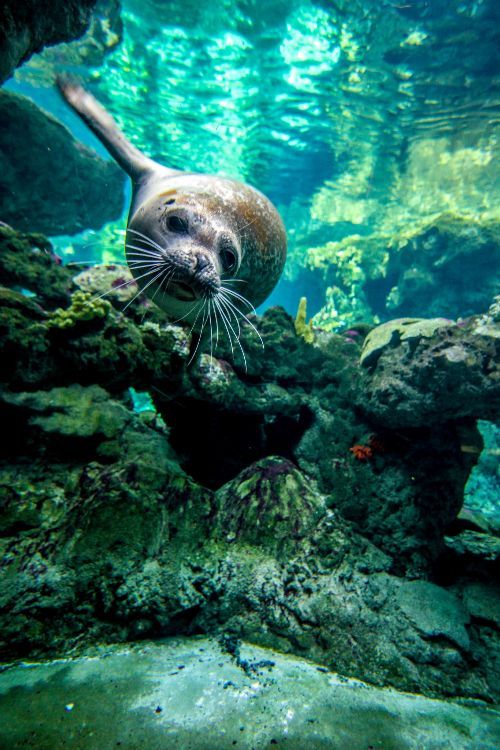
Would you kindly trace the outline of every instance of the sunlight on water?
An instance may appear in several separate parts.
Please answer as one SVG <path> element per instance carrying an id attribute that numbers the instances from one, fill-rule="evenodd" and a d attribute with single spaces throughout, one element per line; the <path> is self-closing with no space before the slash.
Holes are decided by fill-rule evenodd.
<path id="1" fill-rule="evenodd" d="M 253 2 L 195 3 L 126 0 L 122 5 L 123 39 L 118 45 L 114 38 L 101 66 L 82 65 L 68 44 L 57 55 L 50 49 L 16 72 L 17 85 L 35 84 L 42 102 L 54 71 L 70 67 L 78 71 L 136 145 L 158 161 L 182 169 L 215 173 L 248 181 L 266 193 L 280 209 L 288 229 L 290 249 L 284 282 L 272 298 L 294 312 L 300 294 L 308 293 L 312 312 L 321 308 L 320 323 L 338 327 L 360 317 L 369 320 L 387 317 L 400 306 L 401 291 L 391 275 L 398 250 L 441 223 L 472 221 L 475 225 L 498 220 L 498 188 L 499 93 L 496 66 L 499 12 L 495 2 L 315 2 L 275 0 L 262 6 Z M 84 237 L 74 255 L 92 257 L 119 257 L 118 225 Z M 444 305 L 441 313 L 456 317 L 458 309 Z"/>

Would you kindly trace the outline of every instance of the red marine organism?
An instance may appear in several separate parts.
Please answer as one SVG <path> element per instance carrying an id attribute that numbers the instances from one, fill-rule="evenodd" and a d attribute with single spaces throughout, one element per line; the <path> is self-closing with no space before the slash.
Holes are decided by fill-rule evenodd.
<path id="1" fill-rule="evenodd" d="M 354 456 L 357 460 L 363 461 L 367 461 L 373 457 L 373 452 L 372 448 L 368 445 L 358 444 L 354 444 L 349 450 Z"/>
<path id="2" fill-rule="evenodd" d="M 376 435 L 371 435 L 368 440 L 367 444 L 354 444 L 349 450 L 357 460 L 364 461 L 372 459 L 375 454 L 385 453 L 386 449 L 386 446 L 383 440 Z"/>

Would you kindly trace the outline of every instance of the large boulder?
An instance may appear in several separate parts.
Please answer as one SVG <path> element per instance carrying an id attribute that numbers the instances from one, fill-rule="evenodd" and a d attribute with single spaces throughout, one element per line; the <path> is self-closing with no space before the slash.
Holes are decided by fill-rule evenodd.
<path id="1" fill-rule="evenodd" d="M 0 220 L 21 230 L 43 232 L 50 235 L 73 234 L 88 228 L 97 228 L 120 215 L 124 204 L 124 175 L 113 162 L 104 160 L 91 149 L 74 139 L 66 127 L 27 98 L 9 91 L 0 91 L 0 167 L 2 176 L 0 184 Z"/>
<path id="2" fill-rule="evenodd" d="M 366 372 L 359 400 L 361 408 L 379 424 L 392 428 L 418 428 L 471 417 L 494 420 L 500 411 L 500 298 L 497 299 L 486 315 L 457 323 L 438 318 L 428 320 L 400 319 L 383 324 L 372 330 L 365 340 L 361 355 L 361 362 Z"/>
<path id="3" fill-rule="evenodd" d="M 6 80 L 15 68 L 31 57 L 33 53 L 41 51 L 45 45 L 51 45 L 72 40 L 81 36 L 87 29 L 96 0 L 26 0 L 22 2 L 15 0 L 4 0 L 0 7 L 0 82 Z"/>

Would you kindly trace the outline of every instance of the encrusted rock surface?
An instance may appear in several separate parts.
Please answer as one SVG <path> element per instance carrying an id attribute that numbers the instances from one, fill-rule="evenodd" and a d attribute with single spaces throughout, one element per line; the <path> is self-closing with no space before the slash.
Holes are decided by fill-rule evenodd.
<path id="1" fill-rule="evenodd" d="M 105 303 L 72 286 L 67 272 L 48 251 L 46 276 L 63 300 L 52 298 L 35 269 L 40 260 L 31 238 L 4 230 L 1 236 L 26 270 L 10 280 L 0 262 L 0 276 L 9 287 L 1 290 L 0 417 L 6 435 L 0 459 L 1 536 L 0 601 L 3 658 L 66 652 L 94 642 L 201 632 L 250 641 L 315 659 L 338 671 L 372 682 L 435 695 L 495 698 L 498 633 L 484 615 L 495 593 L 488 584 L 494 562 L 444 543 L 463 501 L 463 487 L 478 454 L 461 448 L 478 440 L 474 419 L 483 402 L 479 397 L 464 410 L 455 396 L 481 370 L 473 356 L 449 387 L 450 407 L 428 427 L 429 413 L 421 408 L 420 421 L 407 424 L 405 409 L 399 422 L 372 415 L 370 389 L 386 356 L 400 356 L 399 378 L 414 382 L 414 404 L 442 401 L 432 377 L 419 381 L 405 340 L 381 352 L 374 369 L 359 365 L 361 345 L 335 333 L 320 337 L 314 346 L 303 341 L 286 312 L 275 307 L 257 321 L 266 349 L 246 324 L 240 336 L 248 367 L 221 341 L 214 363 L 206 354 L 189 370 L 189 330 L 170 324 L 157 309 L 136 299 L 124 314 L 116 297 Z M 495 312 L 452 329 L 452 344 L 484 354 L 484 332 L 494 328 Z M 436 366 L 425 355 L 443 342 L 441 328 L 416 342 L 428 367 Z M 149 391 L 157 411 L 144 398 L 139 408 L 136 391 Z"/>
<path id="2" fill-rule="evenodd" d="M 422 321 L 403 325 L 397 320 L 394 324 L 386 323 L 372 331 L 367 338 L 367 344 L 372 340 L 372 346 L 365 349 L 362 362 L 370 373 L 363 379 L 362 409 L 379 424 L 392 428 L 411 428 L 474 417 L 493 421 L 500 411 L 500 314 L 498 300 L 492 306 L 488 314 L 459 322 L 427 321 L 429 330 L 422 330 Z"/>
<path id="3" fill-rule="evenodd" d="M 73 234 L 89 227 L 97 228 L 120 215 L 124 204 L 124 175 L 113 162 L 102 159 L 96 152 L 77 141 L 59 121 L 39 108 L 30 99 L 3 89 L 0 93 L 0 164 L 2 172 L 0 191 L 1 215 L 0 220 L 20 230 L 43 232 L 50 235 Z"/>

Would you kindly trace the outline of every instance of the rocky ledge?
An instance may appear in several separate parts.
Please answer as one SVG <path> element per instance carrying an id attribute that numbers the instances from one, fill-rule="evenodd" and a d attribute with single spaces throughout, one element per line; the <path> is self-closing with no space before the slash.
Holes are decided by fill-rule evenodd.
<path id="1" fill-rule="evenodd" d="M 494 580 L 494 545 L 476 542 L 474 556 L 458 541 L 462 530 L 453 526 L 463 502 L 463 487 L 482 447 L 475 418 L 498 416 L 497 310 L 458 323 L 448 321 L 415 337 L 382 336 L 369 357 L 361 333 L 298 335 L 293 322 L 279 307 L 254 320 L 263 338 L 264 350 L 250 326 L 242 325 L 240 341 L 247 363 L 224 342 L 189 368 L 190 330 L 173 325 L 139 296 L 123 313 L 122 294 L 112 292 L 107 301 L 91 295 L 101 285 L 99 268 L 73 278 L 38 237 L 1 228 L 5 262 L 0 261 L 0 412 L 6 436 L 0 463 L 1 561 L 0 573 L 1 652 L 4 659 L 74 652 L 93 642 L 203 633 L 254 643 L 314 659 L 339 672 L 376 684 L 438 696 L 459 696 L 493 701 L 497 698 L 498 618 Z M 390 409 L 376 410 L 377 391 L 393 395 Z M 116 268 L 115 290 L 128 278 L 126 269 Z M 489 396 L 461 399 L 468 386 Z M 492 538 L 481 529 L 472 530 L 486 541 Z M 456 348 L 467 353 L 457 361 Z"/>

